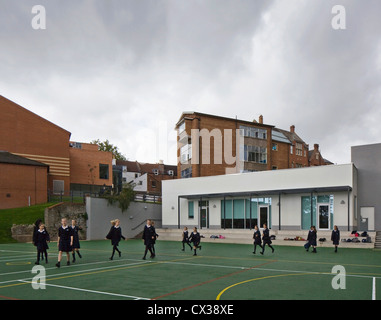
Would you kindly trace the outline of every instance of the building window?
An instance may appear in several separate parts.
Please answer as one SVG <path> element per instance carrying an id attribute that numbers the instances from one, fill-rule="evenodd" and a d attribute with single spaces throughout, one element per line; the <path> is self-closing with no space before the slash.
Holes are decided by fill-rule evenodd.
<path id="1" fill-rule="evenodd" d="M 181 171 L 181 178 L 188 178 L 192 177 L 192 167 L 190 167 Z"/>
<path id="2" fill-rule="evenodd" d="M 188 143 L 180 148 L 180 162 L 183 163 L 187 163 L 192 157 L 192 145 L 189 139 Z"/>
<path id="3" fill-rule="evenodd" d="M 179 131 L 178 132 L 179 134 L 185 130 L 185 121 L 183 121 L 179 126 Z"/>
<path id="4" fill-rule="evenodd" d="M 188 204 L 188 217 L 189 219 L 193 219 L 194 217 L 194 203 L 193 201 L 189 201 Z"/>
<path id="5" fill-rule="evenodd" d="M 248 145 L 244 145 L 244 161 L 266 164 L 267 162 L 267 148 L 256 146 Z"/>
<path id="6" fill-rule="evenodd" d="M 155 180 L 152 180 L 151 182 L 151 186 L 152 188 L 156 188 L 157 185 Z"/>
<path id="7" fill-rule="evenodd" d="M 53 194 L 59 194 L 64 193 L 64 180 L 53 180 Z"/>
<path id="8" fill-rule="evenodd" d="M 267 130 L 262 129 L 253 127 L 244 126 L 240 126 L 240 134 L 241 136 L 250 137 L 261 139 L 267 139 Z"/>
<path id="9" fill-rule="evenodd" d="M 293 154 L 293 145 L 291 145 L 290 148 L 290 154 Z"/>
<path id="10" fill-rule="evenodd" d="M 278 151 L 278 144 L 274 143 L 272 145 L 272 150 L 274 151 Z"/>
<path id="11" fill-rule="evenodd" d="M 107 164 L 99 164 L 99 178 L 102 179 L 107 179 L 105 180 L 109 179 L 109 165 Z"/>
<path id="12" fill-rule="evenodd" d="M 296 149 L 295 154 L 298 156 L 303 156 L 303 145 L 300 143 L 296 143 Z"/>

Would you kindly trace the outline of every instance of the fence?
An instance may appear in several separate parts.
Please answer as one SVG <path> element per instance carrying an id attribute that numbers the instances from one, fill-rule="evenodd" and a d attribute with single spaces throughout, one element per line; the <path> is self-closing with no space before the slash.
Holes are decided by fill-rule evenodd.
<path id="1" fill-rule="evenodd" d="M 82 203 L 86 203 L 86 197 L 102 198 L 105 192 L 91 192 L 75 191 L 55 193 L 49 190 L 48 195 L 48 202 L 61 202 Z M 140 193 L 134 193 L 134 201 L 138 202 L 142 202 L 161 203 L 162 201 L 161 195 L 154 194 Z"/>

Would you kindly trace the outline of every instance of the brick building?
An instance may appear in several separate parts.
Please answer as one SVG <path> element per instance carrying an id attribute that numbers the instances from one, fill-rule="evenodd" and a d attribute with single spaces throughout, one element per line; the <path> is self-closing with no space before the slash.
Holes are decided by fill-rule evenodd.
<path id="1" fill-rule="evenodd" d="M 115 160 L 115 167 L 120 170 L 122 183 L 130 183 L 134 185 L 134 190 L 138 193 L 140 193 L 157 196 L 161 196 L 162 190 L 162 180 L 177 179 L 177 166 L 164 164 L 163 161 L 159 161 L 159 163 L 151 164 L 153 163 L 144 163 L 136 161 L 131 161 Z"/>
<path id="2" fill-rule="evenodd" d="M 69 194 L 70 190 L 78 184 L 82 185 L 97 186 L 99 190 L 103 185 L 112 186 L 112 158 L 111 153 L 97 151 L 95 146 L 83 149 L 74 150 L 73 143 L 70 144 L 70 132 L 41 117 L 4 97 L 0 95 L 0 150 L 6 151 L 15 155 L 47 165 L 49 169 L 47 173 L 46 190 L 57 194 L 62 193 Z M 2 172 L 1 180 L 5 180 L 10 181 L 15 178 L 13 172 Z M 105 167 L 99 166 L 102 164 L 108 165 L 108 175 L 104 179 L 100 177 L 102 173 L 106 171 Z M 89 168 L 93 168 L 95 178 L 92 180 L 88 178 Z M 20 202 L 17 206 L 23 206 L 25 202 Z M 19 187 L 21 193 L 22 187 L 20 182 Z M 43 183 L 40 179 L 38 183 Z"/>
<path id="3" fill-rule="evenodd" d="M 248 172 L 306 167 L 310 166 L 309 147 L 299 136 L 295 131 L 295 125 L 290 126 L 290 131 L 279 129 L 272 125 L 264 124 L 262 115 L 258 120 L 248 121 L 195 112 L 184 112 L 177 123 L 175 128 L 177 132 L 177 140 L 178 174 L 179 178 L 195 177 L 219 175 L 230 173 Z M 325 162 L 318 165 L 328 164 Z"/>
<path id="4" fill-rule="evenodd" d="M 103 152 L 98 150 L 98 145 L 94 144 L 86 143 L 70 142 L 69 154 L 70 156 L 70 186 L 72 191 L 91 192 L 100 192 L 105 186 L 109 187 L 112 186 L 112 159 L 113 157 L 111 152 Z"/>
<path id="5" fill-rule="evenodd" d="M 5 151 L 0 151 L 0 209 L 6 209 L 21 206 L 25 206 L 39 204 L 47 202 L 47 185 L 49 166 L 45 164 L 12 154 Z"/>

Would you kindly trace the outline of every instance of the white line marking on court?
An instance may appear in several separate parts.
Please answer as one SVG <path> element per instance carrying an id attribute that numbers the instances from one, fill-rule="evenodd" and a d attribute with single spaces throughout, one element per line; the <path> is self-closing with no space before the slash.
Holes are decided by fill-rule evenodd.
<path id="1" fill-rule="evenodd" d="M 85 273 L 93 271 L 97 271 L 106 270 L 111 268 L 115 268 L 115 269 L 119 268 L 123 268 L 136 265 L 145 264 L 151 263 L 151 261 L 143 261 L 145 262 L 140 261 L 140 262 L 128 264 L 116 265 L 105 267 L 96 268 L 81 270 L 68 272 L 62 273 L 56 273 L 45 277 L 48 278 L 53 277 L 62 276 L 79 273 Z M 33 279 L 34 278 L 26 278 L 24 279 L 17 279 L 0 282 L 0 284 L 11 283 L 9 282 L 25 281 Z M 25 272 L 31 273 L 31 269 L 26 271 L 22 271 Z M 57 270 L 56 266 L 54 269 Z M 48 269 L 52 269 L 54 268 L 50 268 Z M 127 260 L 129 259 L 124 259 Z"/>
<path id="2" fill-rule="evenodd" d="M 135 300 L 149 300 L 151 299 L 142 297 L 127 295 L 114 293 L 99 291 L 86 289 L 71 287 L 58 285 L 47 283 L 44 284 L 47 286 L 48 286 L 66 289 L 78 291 L 82 291 L 92 293 L 107 295 L 123 297 L 127 298 L 131 298 Z M 17 280 L 20 282 L 26 283 L 30 283 L 31 285 L 31 282 L 22 280 Z"/>
<path id="3" fill-rule="evenodd" d="M 120 262 L 121 261 L 140 261 L 141 263 L 141 260 L 137 259 L 118 259 L 120 260 L 105 261 L 107 260 L 80 264 L 72 264 L 69 266 L 61 266 L 61 268 L 66 268 L 79 267 L 89 265 L 98 264 L 102 264 L 107 263 L 107 264 Z M 1 273 L 0 276 L 15 274 L 25 273 L 29 273 L 31 272 L 28 268 L 28 270 L 17 271 L 5 273 Z M 45 268 L 45 270 L 57 270 L 57 267 L 51 267 L 49 268 Z M 40 264 L 46 266 L 46 264 L 42 263 Z M 145 262 L 147 263 L 151 262 L 149 261 Z M 55 263 L 57 261 L 54 261 L 54 265 Z M 63 260 L 64 262 L 64 257 Z M 0 284 L 2 283 L 1 281 Z"/>
<path id="4" fill-rule="evenodd" d="M 373 277 L 373 281 L 371 282 L 373 282 L 372 287 L 372 300 L 376 300 L 376 277 Z"/>

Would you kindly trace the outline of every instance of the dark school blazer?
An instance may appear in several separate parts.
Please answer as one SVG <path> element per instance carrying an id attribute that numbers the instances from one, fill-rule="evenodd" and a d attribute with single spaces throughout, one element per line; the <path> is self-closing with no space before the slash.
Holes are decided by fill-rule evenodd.
<path id="1" fill-rule="evenodd" d="M 332 240 L 334 245 L 339 245 L 340 237 L 340 231 L 338 230 L 333 230 L 331 236 L 331 240 Z"/>
<path id="2" fill-rule="evenodd" d="M 260 231 L 258 230 L 256 230 L 253 235 L 254 243 L 254 244 L 261 245 L 262 242 L 261 239 Z"/>
<path id="3" fill-rule="evenodd" d="M 272 243 L 269 233 L 269 229 L 267 228 L 263 230 L 263 236 L 262 238 L 264 246 L 266 244 L 270 244 Z"/>
<path id="4" fill-rule="evenodd" d="M 145 225 L 144 228 L 142 236 L 142 238 L 144 241 L 144 245 L 152 245 L 154 242 L 155 244 L 155 229 L 151 226 L 149 226 Z"/>
<path id="5" fill-rule="evenodd" d="M 119 243 L 122 238 L 125 240 L 125 238 L 122 234 L 121 231 L 121 227 L 118 227 L 112 226 L 106 238 L 111 240 L 111 243 L 114 247 L 114 245 L 118 246 Z"/>

